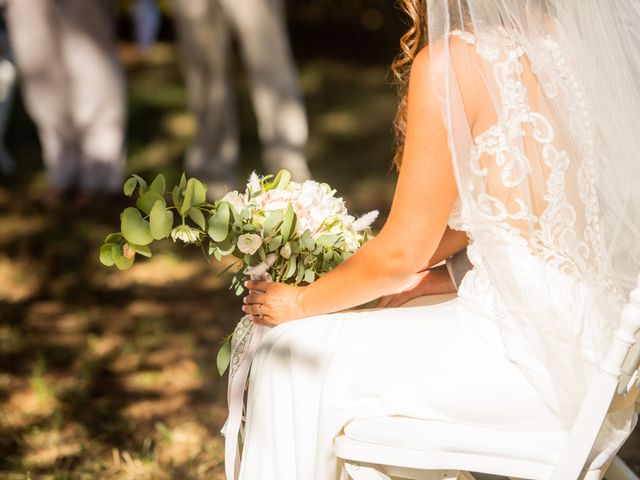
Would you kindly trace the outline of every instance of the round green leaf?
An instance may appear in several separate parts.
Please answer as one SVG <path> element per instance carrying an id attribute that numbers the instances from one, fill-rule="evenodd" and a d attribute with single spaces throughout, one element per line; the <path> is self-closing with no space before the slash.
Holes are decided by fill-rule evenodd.
<path id="1" fill-rule="evenodd" d="M 132 174 L 132 177 L 136 179 L 138 184 L 140 187 L 140 194 L 142 194 L 146 191 L 147 187 L 147 182 L 141 177 L 135 174 Z"/>
<path id="2" fill-rule="evenodd" d="M 152 253 L 150 247 L 146 245 L 137 245 L 129 243 L 130 248 L 140 255 L 147 257 L 151 257 Z"/>
<path id="3" fill-rule="evenodd" d="M 165 191 L 166 185 L 166 181 L 164 175 L 160 174 L 158 174 L 153 181 L 149 187 L 149 191 L 152 191 L 160 195 L 163 195 Z"/>
<path id="4" fill-rule="evenodd" d="M 180 210 L 181 215 L 185 216 L 193 204 L 193 200 L 196 180 L 192 178 L 187 183 L 183 201 Z"/>
<path id="5" fill-rule="evenodd" d="M 285 210 L 279 209 L 280 210 L 275 210 L 269 213 L 268 217 L 265 221 L 263 229 L 265 235 L 270 235 L 273 231 L 283 220 Z"/>
<path id="6" fill-rule="evenodd" d="M 103 243 L 105 244 L 112 243 L 112 244 L 119 243 L 122 239 L 123 238 L 121 233 L 112 233 L 107 235 Z"/>
<path id="7" fill-rule="evenodd" d="M 180 211 L 182 203 L 181 198 L 181 190 L 182 190 L 179 186 L 175 186 L 172 191 L 172 196 L 173 202 L 175 207 Z"/>
<path id="8" fill-rule="evenodd" d="M 138 245 L 147 245 L 153 241 L 153 238 L 150 231 L 149 222 L 143 220 L 142 216 L 139 210 L 130 206 L 122 213 L 121 220 L 121 230 L 123 235 L 127 242 Z"/>
<path id="9" fill-rule="evenodd" d="M 131 197 L 138 183 L 136 178 L 132 177 L 127 180 L 124 184 L 123 189 L 125 195 L 129 197 Z"/>
<path id="10" fill-rule="evenodd" d="M 291 233 L 295 230 L 296 216 L 292 206 L 289 204 L 285 212 L 282 225 L 281 232 L 284 242 L 288 241 L 291 237 Z"/>
<path id="11" fill-rule="evenodd" d="M 222 242 L 227 238 L 229 231 L 229 227 L 230 213 L 229 204 L 225 202 L 220 203 L 216 212 L 209 220 L 208 234 L 214 242 Z"/>
<path id="12" fill-rule="evenodd" d="M 173 226 L 174 217 L 173 212 L 165 208 L 164 202 L 157 200 L 150 212 L 150 231 L 153 238 L 157 240 L 163 239 L 169 236 Z"/>
<path id="13" fill-rule="evenodd" d="M 206 221 L 204 215 L 201 210 L 195 207 L 191 207 L 193 208 L 190 208 L 188 213 L 190 218 L 203 230 L 207 229 L 206 228 Z"/>
<path id="14" fill-rule="evenodd" d="M 291 179 L 291 175 L 289 171 L 285 169 L 279 171 L 276 177 L 272 183 L 274 189 L 285 189 L 289 183 Z"/>
<path id="15" fill-rule="evenodd" d="M 148 215 L 156 202 L 156 201 L 161 200 L 164 206 L 165 203 L 164 198 L 159 194 L 154 191 L 149 190 L 139 197 L 136 203 L 137 208 L 141 210 Z"/>
<path id="16" fill-rule="evenodd" d="M 112 248 L 115 244 L 103 244 L 100 249 L 100 261 L 104 266 L 110 267 L 114 265 L 114 261 L 112 255 Z"/>
<path id="17" fill-rule="evenodd" d="M 231 351 L 230 340 L 226 339 L 225 340 L 218 351 L 216 360 L 217 366 L 220 376 L 224 374 L 228 367 L 230 362 L 230 357 Z"/>
<path id="18" fill-rule="evenodd" d="M 293 255 L 289 260 L 287 268 L 283 277 L 283 280 L 287 280 L 295 274 L 297 265 L 297 255 Z"/>
<path id="19" fill-rule="evenodd" d="M 194 187 L 192 203 L 194 205 L 198 205 L 203 203 L 206 201 L 206 197 L 207 187 L 204 183 L 194 179 Z"/>

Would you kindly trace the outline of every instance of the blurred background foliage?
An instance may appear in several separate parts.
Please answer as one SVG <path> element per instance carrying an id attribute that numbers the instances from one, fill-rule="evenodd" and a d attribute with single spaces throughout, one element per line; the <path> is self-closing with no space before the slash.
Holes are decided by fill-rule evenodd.
<path id="1" fill-rule="evenodd" d="M 18 163 L 15 175 L 0 177 L 0 478 L 103 479 L 223 479 L 222 440 L 218 432 L 226 415 L 226 378 L 217 377 L 214 358 L 221 337 L 231 330 L 240 313 L 240 303 L 217 275 L 225 265 L 209 265 L 199 253 L 183 250 L 165 241 L 149 261 L 140 261 L 128 272 L 111 271 L 98 264 L 98 248 L 106 234 L 118 228 L 118 214 L 127 204 L 125 198 L 96 198 L 90 203 L 69 204 L 62 210 L 50 210 L 36 131 L 19 100 L 14 104 L 6 145 Z M 395 90 L 389 68 L 405 25 L 393 2 L 382 0 L 315 0 L 287 2 L 291 36 L 310 121 L 309 162 L 315 178 L 335 185 L 356 214 L 375 208 L 387 213 L 395 179 L 389 165 L 393 152 L 392 121 L 396 105 Z M 128 170 L 149 177 L 160 171 L 174 181 L 182 168 L 183 156 L 194 130 L 177 61 L 169 1 L 163 0 L 163 19 L 159 43 L 143 55 L 133 47 L 128 2 L 119 2 L 118 28 L 128 83 Z M 241 137 L 242 177 L 254 169 L 261 172 L 260 147 L 242 68 L 236 61 Z M 626 445 L 623 456 L 635 468 L 639 464 L 635 439 Z"/>

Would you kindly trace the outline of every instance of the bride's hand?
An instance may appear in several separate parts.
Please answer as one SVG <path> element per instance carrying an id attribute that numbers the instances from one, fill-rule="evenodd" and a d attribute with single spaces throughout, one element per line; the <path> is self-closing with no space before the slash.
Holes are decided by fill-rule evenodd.
<path id="1" fill-rule="evenodd" d="M 457 292 L 445 265 L 444 264 L 414 275 L 410 281 L 401 292 L 383 297 L 378 302 L 377 307 L 380 308 L 400 306 L 415 298 L 432 295 L 453 293 Z"/>
<path id="2" fill-rule="evenodd" d="M 264 325 L 273 326 L 286 322 L 305 317 L 302 307 L 301 294 L 305 287 L 298 287 L 276 282 L 254 281 L 248 281 L 244 284 L 249 290 L 249 294 L 243 298 L 243 305 L 242 309 L 251 319 L 255 323 Z"/>

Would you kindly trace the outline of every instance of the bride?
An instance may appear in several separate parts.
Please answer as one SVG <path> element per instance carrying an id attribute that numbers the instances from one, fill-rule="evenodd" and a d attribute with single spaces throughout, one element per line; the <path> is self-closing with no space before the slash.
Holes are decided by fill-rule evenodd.
<path id="1" fill-rule="evenodd" d="M 340 466 L 332 451 L 333 440 L 351 420 L 390 415 L 526 430 L 566 429 L 571 425 L 588 383 L 609 342 L 623 301 L 640 269 L 640 158 L 640 82 L 639 15 L 630 1 L 605 2 L 576 0 L 405 0 L 401 3 L 412 21 L 394 70 L 409 83 L 402 96 L 397 122 L 400 150 L 396 158 L 399 176 L 390 215 L 380 234 L 335 270 L 307 287 L 252 281 L 242 309 L 257 323 L 274 327 L 264 337 L 253 362 L 248 393 L 245 440 L 239 475 L 242 480 L 326 480 L 338 478 Z M 376 298 L 401 293 L 425 278 L 423 272 L 466 247 L 473 266 L 462 281 L 456 298 L 437 305 L 346 311 Z M 626 438 L 634 420 L 631 409 L 610 417 L 590 461 L 604 463 Z"/>

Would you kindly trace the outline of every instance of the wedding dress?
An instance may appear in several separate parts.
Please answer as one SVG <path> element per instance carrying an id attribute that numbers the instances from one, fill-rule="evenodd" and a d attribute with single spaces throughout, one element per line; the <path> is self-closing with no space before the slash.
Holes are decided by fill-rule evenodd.
<path id="1" fill-rule="evenodd" d="M 429 48 L 447 125 L 460 197 L 449 222 L 452 228 L 466 231 L 470 241 L 468 252 L 473 268 L 464 278 L 455 299 L 434 305 L 337 313 L 299 320 L 274 327 L 262 339 L 251 370 L 240 478 L 244 480 L 327 480 L 339 478 L 340 465 L 333 453 L 333 439 L 351 420 L 390 415 L 487 426 L 513 431 L 513 437 L 529 443 L 532 450 L 543 451 L 550 446 L 536 442 L 535 432 L 568 430 L 593 372 L 609 342 L 629 281 L 638 271 L 638 199 L 629 193 L 620 162 L 639 162 L 624 150 L 611 157 L 614 137 L 626 134 L 624 124 L 614 133 L 604 122 L 602 104 L 592 95 L 597 79 L 581 75 L 586 61 L 575 38 L 589 34 L 580 22 L 597 8 L 593 3 L 542 1 L 436 0 L 429 2 Z M 589 462 L 601 465 L 615 452 L 635 424 L 635 414 L 630 409 L 608 417 Z M 489 115 L 477 123 L 467 119 L 464 104 L 469 95 L 485 95 Z M 622 193 L 608 189 L 604 175 L 615 179 Z M 473 90 L 463 88 L 465 74 L 475 78 Z M 588 11 L 562 11 L 563 4 Z M 617 20 L 603 10 L 602 22 Z M 626 202 L 613 202 L 615 195 L 627 195 Z M 570 29 L 569 12 L 579 32 Z M 618 257 L 623 244 L 628 257 Z M 639 100 L 631 91 L 629 103 Z M 629 135 L 624 138 L 628 145 L 635 140 Z M 610 220 L 616 216 L 624 228 Z"/>

